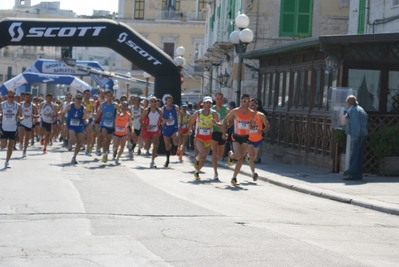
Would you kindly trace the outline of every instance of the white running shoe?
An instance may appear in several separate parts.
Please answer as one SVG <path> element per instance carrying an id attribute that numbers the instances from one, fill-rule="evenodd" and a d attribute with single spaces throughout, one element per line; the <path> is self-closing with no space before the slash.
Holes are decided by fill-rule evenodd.
<path id="1" fill-rule="evenodd" d="M 26 151 L 23 151 L 23 153 L 22 157 L 26 157 L 27 155 L 26 156 Z"/>
<path id="2" fill-rule="evenodd" d="M 157 168 L 157 165 L 156 167 L 155 162 L 151 162 L 150 164 L 150 168 Z"/>
<path id="3" fill-rule="evenodd" d="M 23 150 L 23 142 L 20 142 L 19 145 L 19 150 Z"/>
<path id="4" fill-rule="evenodd" d="M 118 159 L 115 159 L 115 165 L 119 165 L 120 163 Z"/>
<path id="5" fill-rule="evenodd" d="M 7 168 L 11 168 L 10 164 L 8 163 L 10 162 L 5 162 L 4 168 L 6 169 Z"/>

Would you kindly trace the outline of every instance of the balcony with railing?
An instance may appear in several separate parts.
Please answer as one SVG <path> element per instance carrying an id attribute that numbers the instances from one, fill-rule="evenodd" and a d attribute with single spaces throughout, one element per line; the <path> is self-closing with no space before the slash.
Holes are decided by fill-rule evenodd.
<path id="1" fill-rule="evenodd" d="M 190 11 L 186 13 L 188 14 L 187 15 L 186 20 L 189 21 L 199 21 L 204 22 L 206 20 L 207 16 L 206 12 L 200 12 Z"/>
<path id="2" fill-rule="evenodd" d="M 153 18 L 157 21 L 161 20 L 176 21 L 182 21 L 184 16 L 184 12 L 180 11 L 175 11 L 165 10 L 167 11 L 161 10 L 155 10 L 155 18 Z"/>

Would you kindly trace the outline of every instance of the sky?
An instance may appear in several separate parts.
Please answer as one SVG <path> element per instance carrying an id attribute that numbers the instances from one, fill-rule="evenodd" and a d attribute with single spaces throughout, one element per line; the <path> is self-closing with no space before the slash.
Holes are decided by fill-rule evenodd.
<path id="1" fill-rule="evenodd" d="M 55 1 L 49 0 L 31 0 L 31 6 L 41 3 L 39 2 L 60 2 L 60 9 L 68 10 L 72 10 L 74 12 L 78 15 L 92 15 L 93 9 L 98 10 L 106 10 L 112 12 L 117 12 L 118 6 L 118 0 L 59 0 Z M 12 9 L 14 5 L 15 1 L 13 0 L 0 0 L 0 9 Z"/>

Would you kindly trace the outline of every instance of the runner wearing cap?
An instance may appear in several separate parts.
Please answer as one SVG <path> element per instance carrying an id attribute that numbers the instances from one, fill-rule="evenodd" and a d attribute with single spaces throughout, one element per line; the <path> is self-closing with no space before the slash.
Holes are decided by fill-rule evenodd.
<path id="1" fill-rule="evenodd" d="M 205 162 L 206 158 L 209 153 L 211 147 L 212 139 L 212 135 L 213 125 L 217 125 L 222 126 L 219 123 L 219 115 L 215 111 L 211 109 L 213 101 L 211 97 L 207 96 L 203 98 L 203 109 L 199 109 L 190 117 L 189 132 L 190 136 L 193 133 L 192 128 L 195 122 L 196 123 L 195 140 L 195 144 L 198 151 L 198 155 L 195 159 L 194 166 L 195 170 L 194 175 L 197 180 L 201 180 L 199 173 Z"/>

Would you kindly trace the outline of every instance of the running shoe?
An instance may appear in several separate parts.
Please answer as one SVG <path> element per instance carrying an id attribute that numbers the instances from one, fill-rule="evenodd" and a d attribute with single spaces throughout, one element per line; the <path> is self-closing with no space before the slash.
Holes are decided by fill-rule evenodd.
<path id="1" fill-rule="evenodd" d="M 196 159 L 194 159 L 194 168 L 197 170 L 199 166 L 199 161 Z"/>
<path id="2" fill-rule="evenodd" d="M 177 149 L 177 155 L 179 155 L 180 157 L 181 153 L 181 149 Z"/>
<path id="3" fill-rule="evenodd" d="M 98 155 L 96 156 L 101 156 L 101 150 L 97 150 L 96 154 Z"/>
<path id="4" fill-rule="evenodd" d="M 61 135 L 59 138 L 59 142 L 62 142 L 63 141 L 63 137 Z"/>
<path id="5" fill-rule="evenodd" d="M 232 178 L 231 183 L 232 185 L 237 186 L 241 184 L 237 181 L 237 179 L 236 178 Z"/>
<path id="6" fill-rule="evenodd" d="M 52 146 L 53 144 L 53 142 L 51 138 L 49 140 L 49 145 Z"/>
<path id="7" fill-rule="evenodd" d="M 148 150 L 147 149 L 146 156 L 151 156 L 151 152 L 150 154 Z"/>
<path id="8" fill-rule="evenodd" d="M 47 154 L 47 149 L 45 148 L 43 148 L 43 154 Z"/>
<path id="9" fill-rule="evenodd" d="M 44 145 L 44 139 L 41 139 L 40 141 L 40 145 Z"/>
<path id="10" fill-rule="evenodd" d="M 26 157 L 27 155 L 26 156 L 26 151 L 23 151 L 23 153 L 22 157 Z"/>
<path id="11" fill-rule="evenodd" d="M 139 148 L 137 154 L 138 155 L 142 154 L 141 153 L 141 150 Z"/>
<path id="12" fill-rule="evenodd" d="M 119 159 L 115 159 L 115 165 L 119 165 L 120 164 Z"/>
<path id="13" fill-rule="evenodd" d="M 115 159 L 117 154 L 117 150 L 114 150 L 113 153 L 113 158 Z"/>
<path id="14" fill-rule="evenodd" d="M 194 175 L 197 181 L 200 181 L 201 179 L 199 175 L 199 171 L 198 170 L 194 172 Z"/>
<path id="15" fill-rule="evenodd" d="M 128 154 L 129 152 L 129 159 L 132 160 L 133 160 L 134 156 L 133 153 L 134 152 L 129 150 Z"/>
<path id="16" fill-rule="evenodd" d="M 6 169 L 7 168 L 11 168 L 11 164 L 10 166 L 9 162 L 5 162 L 4 168 Z"/>
<path id="17" fill-rule="evenodd" d="M 133 144 L 129 142 L 127 146 L 128 150 L 132 150 L 133 146 Z"/>
<path id="18" fill-rule="evenodd" d="M 179 155 L 179 162 L 183 162 L 183 160 L 182 155 Z"/>
<path id="19" fill-rule="evenodd" d="M 216 181 L 220 181 L 219 180 L 218 174 L 214 174 L 214 178 L 212 178 Z"/>
<path id="20" fill-rule="evenodd" d="M 102 161 L 103 163 L 107 163 L 108 159 L 108 156 L 107 155 L 103 155 L 102 157 Z"/>
<path id="21" fill-rule="evenodd" d="M 169 164 L 169 161 L 166 161 L 164 165 L 165 168 L 167 168 Z"/>
<path id="22" fill-rule="evenodd" d="M 227 164 L 230 166 L 232 166 L 234 163 L 233 159 L 229 156 L 232 154 L 232 151 L 229 151 L 228 153 L 227 160 Z"/>
<path id="23" fill-rule="evenodd" d="M 72 151 L 72 145 L 69 141 L 68 144 L 68 151 Z"/>
<path id="24" fill-rule="evenodd" d="M 92 154 L 90 150 L 86 150 L 85 154 L 88 156 L 92 156 Z"/>
<path id="25" fill-rule="evenodd" d="M 32 147 L 34 144 L 34 140 L 32 139 L 30 144 L 31 144 Z"/>
<path id="26" fill-rule="evenodd" d="M 256 172 L 251 176 L 253 177 L 253 181 L 257 181 L 258 175 Z"/>
<path id="27" fill-rule="evenodd" d="M 76 164 L 79 162 L 77 162 L 75 157 L 73 157 L 71 161 L 71 164 Z"/>
<path id="28" fill-rule="evenodd" d="M 248 164 L 250 161 L 250 157 L 249 159 L 248 153 L 245 157 L 245 160 Z"/>
<path id="29" fill-rule="evenodd" d="M 157 168 L 157 165 L 156 167 L 155 162 L 151 162 L 150 164 L 150 168 Z"/>

